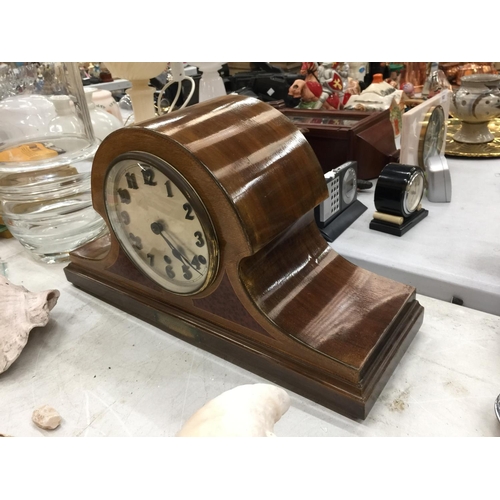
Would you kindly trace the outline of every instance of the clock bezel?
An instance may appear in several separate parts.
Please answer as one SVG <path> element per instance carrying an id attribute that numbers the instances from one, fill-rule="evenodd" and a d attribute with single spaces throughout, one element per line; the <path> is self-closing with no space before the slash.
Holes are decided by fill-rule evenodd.
<path id="1" fill-rule="evenodd" d="M 118 233 L 115 224 L 122 225 L 116 211 L 111 209 L 107 196 L 104 197 L 104 208 L 110 227 L 120 247 L 137 269 L 144 275 L 153 281 L 165 291 L 177 296 L 191 296 L 198 295 L 214 282 L 217 275 L 220 263 L 220 246 L 213 221 L 206 206 L 191 183 L 169 162 L 153 154 L 143 151 L 131 151 L 119 155 L 113 159 L 106 170 L 103 182 L 103 189 L 104 193 L 112 192 L 113 197 L 117 196 L 116 186 L 108 187 L 112 181 L 111 176 L 113 168 L 121 162 L 142 162 L 157 169 L 176 185 L 193 209 L 205 234 L 205 239 L 208 251 L 207 273 L 200 287 L 193 290 L 182 292 L 169 288 L 170 281 L 154 271 L 147 272 L 147 267 L 141 265 L 136 251 L 131 251 Z M 127 167 L 126 163 L 120 170 Z"/>
<path id="2" fill-rule="evenodd" d="M 342 179 L 343 186 L 342 193 L 342 197 L 345 204 L 348 205 L 352 203 L 353 202 L 356 195 L 356 187 L 352 191 L 350 195 L 347 195 L 347 191 L 345 187 L 346 185 L 346 180 L 349 176 L 353 176 L 354 178 L 354 182 L 356 185 L 357 179 L 357 175 L 356 171 L 353 167 L 349 167 L 346 171 Z"/>
<path id="3" fill-rule="evenodd" d="M 409 216 L 419 209 L 417 208 L 421 203 L 425 190 L 425 177 L 422 171 L 416 169 L 411 175 L 411 176 L 408 180 L 403 199 L 403 203 L 402 208 L 405 216 Z M 415 208 L 410 210 L 408 206 L 408 198 L 410 189 L 413 187 L 413 183 L 416 181 L 417 177 L 421 178 L 422 185 L 421 190 L 418 201 L 415 205 Z"/>
<path id="4" fill-rule="evenodd" d="M 437 149 L 434 155 L 441 155 L 446 138 L 445 132 L 446 120 L 444 108 L 441 104 L 431 107 L 427 112 L 421 125 L 418 147 L 418 161 L 420 167 L 426 169 L 426 159 L 424 156 L 425 145 L 430 138 L 428 136 L 429 126 L 431 122 L 438 113 L 442 116 L 441 129 L 437 141 Z"/>

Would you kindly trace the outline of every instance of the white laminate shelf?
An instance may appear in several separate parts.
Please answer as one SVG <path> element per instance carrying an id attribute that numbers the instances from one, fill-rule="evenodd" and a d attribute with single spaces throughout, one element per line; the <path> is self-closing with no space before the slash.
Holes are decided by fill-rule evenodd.
<path id="1" fill-rule="evenodd" d="M 452 199 L 450 203 L 431 203 L 424 197 L 422 205 L 429 211 L 429 215 L 401 237 L 370 230 L 369 226 L 374 210 L 374 188 L 358 193 L 358 199 L 369 208 L 338 238 L 331 245 L 339 254 L 358 265 L 379 274 L 416 287 L 421 294 L 449 302 L 455 297 L 462 300 L 465 307 L 500 315 L 500 159 L 488 159 L 448 158 L 452 182 Z"/>
<path id="2" fill-rule="evenodd" d="M 95 436 L 173 436 L 191 415 L 209 400 L 238 385 L 266 381 L 260 377 L 190 345 L 83 292 L 67 281 L 63 271 L 65 264 L 47 265 L 35 262 L 16 240 L 0 240 L 0 257 L 10 281 L 34 291 L 56 288 L 62 293 L 47 325 L 32 331 L 28 343 L 19 358 L 0 378 L 0 433 L 26 437 Z M 423 324 L 365 421 L 353 421 L 289 391 L 292 405 L 275 427 L 277 437 L 294 436 L 328 437 L 354 436 L 500 436 L 500 424 L 496 419 L 493 404 L 500 391 L 500 317 L 424 296 L 417 295 L 425 310 Z M 62 425 L 54 431 L 41 430 L 31 422 L 33 409 L 46 404 L 53 406 L 63 417 Z"/>

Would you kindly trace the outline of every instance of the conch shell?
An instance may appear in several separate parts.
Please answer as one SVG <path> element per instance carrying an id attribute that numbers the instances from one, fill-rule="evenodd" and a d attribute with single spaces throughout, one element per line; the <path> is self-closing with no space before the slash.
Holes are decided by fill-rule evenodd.
<path id="1" fill-rule="evenodd" d="M 210 401 L 191 416 L 176 435 L 178 437 L 275 437 L 274 430 L 274 425 L 290 407 L 290 397 L 284 389 L 270 384 L 261 383 L 238 386 L 223 393 Z"/>
<path id="2" fill-rule="evenodd" d="M 22 286 L 18 286 L 11 283 L 4 277 L 0 275 L 0 373 L 5 372 L 20 355 L 27 342 L 30 331 L 35 327 L 41 327 L 47 325 L 49 318 L 49 313 L 56 304 L 61 292 L 54 289 L 33 293 Z"/>

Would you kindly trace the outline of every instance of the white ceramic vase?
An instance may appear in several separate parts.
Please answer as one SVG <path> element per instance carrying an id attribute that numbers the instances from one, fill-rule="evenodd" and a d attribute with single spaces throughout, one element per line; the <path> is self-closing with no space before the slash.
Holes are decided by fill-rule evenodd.
<path id="1" fill-rule="evenodd" d="M 78 136 L 84 134 L 84 125 L 78 117 L 76 113 L 75 107 L 69 96 L 65 95 L 56 95 L 50 97 L 51 102 L 53 103 L 57 114 L 49 123 L 49 130 L 51 134 L 58 135 L 73 135 Z"/>
<path id="2" fill-rule="evenodd" d="M 105 62 L 106 65 L 115 78 L 120 77 L 129 80 L 132 86 L 126 92 L 131 98 L 133 107 L 135 124 L 156 117 L 154 102 L 154 96 L 155 88 L 149 85 L 149 81 L 163 72 L 167 66 L 167 62 Z"/>
<path id="3" fill-rule="evenodd" d="M 101 109 L 113 115 L 123 124 L 123 121 L 118 104 L 113 97 L 111 92 L 104 89 L 100 89 L 95 91 L 92 95 L 92 99 L 95 104 L 96 108 Z"/>
<path id="4" fill-rule="evenodd" d="M 452 138 L 457 142 L 477 144 L 490 142 L 495 138 L 488 127 L 489 122 L 500 115 L 500 75 L 484 74 L 475 74 L 462 77 L 460 87 L 453 95 L 450 107 L 450 111 L 453 116 L 461 121 L 461 127 Z"/>
<path id="5" fill-rule="evenodd" d="M 219 75 L 218 71 L 224 63 L 220 62 L 191 62 L 190 64 L 199 68 L 202 74 L 199 84 L 199 95 L 198 102 L 202 102 L 220 96 L 226 95 L 226 91 L 222 77 Z"/>
<path id="6" fill-rule="evenodd" d="M 86 98 L 92 125 L 94 130 L 95 137 L 101 141 L 108 135 L 115 130 L 122 128 L 123 124 L 113 115 L 96 106 L 93 100 L 93 95 L 95 91 L 95 88 L 85 87 L 85 94 Z"/>

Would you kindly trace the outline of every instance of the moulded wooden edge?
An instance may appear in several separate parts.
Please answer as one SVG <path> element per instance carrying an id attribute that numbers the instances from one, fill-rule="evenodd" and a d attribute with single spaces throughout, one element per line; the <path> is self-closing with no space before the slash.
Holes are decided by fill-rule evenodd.
<path id="1" fill-rule="evenodd" d="M 423 307 L 415 300 L 408 304 L 403 313 L 392 326 L 394 332 L 390 336 L 391 344 L 372 371 L 366 374 L 361 387 L 361 396 L 335 385 L 328 373 L 312 373 L 305 370 L 303 366 L 295 365 L 287 358 L 235 333 L 179 310 L 153 301 L 143 302 L 143 297 L 115 285 L 111 286 L 102 283 L 71 262 L 64 270 L 67 279 L 77 287 L 122 310 L 151 324 L 172 335 L 305 397 L 352 419 L 365 419 L 386 383 L 423 322 Z"/>

